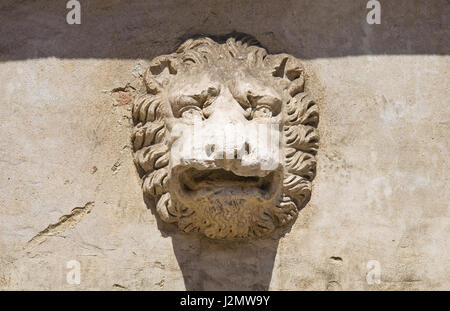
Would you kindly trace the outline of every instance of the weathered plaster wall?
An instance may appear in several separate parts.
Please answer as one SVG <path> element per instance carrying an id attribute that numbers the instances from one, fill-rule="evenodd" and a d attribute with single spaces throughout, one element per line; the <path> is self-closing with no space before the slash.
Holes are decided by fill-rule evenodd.
<path id="1" fill-rule="evenodd" d="M 1 289 L 254 289 L 320 290 L 335 289 L 450 289 L 450 250 L 449 128 L 450 124 L 449 8 L 448 1 L 382 1 L 382 25 L 372 26 L 365 23 L 366 1 L 197 1 L 185 5 L 184 1 L 134 1 L 82 1 L 82 24 L 71 26 L 65 23 L 65 5 L 46 1 L 27 2 L 5 1 L 0 5 L 0 275 Z M 234 31 L 252 33 L 271 53 L 286 52 L 304 60 L 319 82 L 321 142 L 312 199 L 288 234 L 284 238 L 247 243 L 226 243 L 180 234 L 174 227 L 162 223 L 144 204 L 139 179 L 133 164 L 129 140 L 131 128 L 128 98 L 148 60 L 157 55 L 171 52 L 183 39 L 197 33 L 224 34 Z M 81 262 L 81 285 L 69 285 L 66 281 L 66 262 L 73 259 Z M 381 284 L 369 285 L 366 280 L 368 260 L 377 260 L 381 266 Z"/>

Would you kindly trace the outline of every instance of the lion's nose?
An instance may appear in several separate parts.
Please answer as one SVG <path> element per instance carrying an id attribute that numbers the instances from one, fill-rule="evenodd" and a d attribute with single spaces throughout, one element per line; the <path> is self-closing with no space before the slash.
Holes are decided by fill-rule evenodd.
<path id="1" fill-rule="evenodd" d="M 180 164 L 208 168 L 220 168 L 231 171 L 237 175 L 244 176 L 265 176 L 271 171 L 276 169 L 280 166 L 279 141 L 280 133 L 278 127 L 271 124 L 258 123 L 245 121 L 247 122 L 207 123 L 199 123 L 184 129 L 182 135 L 173 144 L 171 150 L 171 163 L 174 167 Z"/>
<path id="2" fill-rule="evenodd" d="M 252 148 L 248 141 L 239 139 L 237 136 L 234 142 L 230 142 L 231 139 L 217 140 L 215 142 L 207 143 L 205 146 L 205 153 L 207 157 L 213 161 L 216 167 L 231 171 L 237 175 L 244 176 L 255 176 L 260 169 L 258 157 L 251 154 L 255 152 L 255 148 Z"/>
<path id="3" fill-rule="evenodd" d="M 237 175 L 244 176 L 265 176 L 278 165 L 278 141 L 275 139 L 267 139 L 271 134 L 267 128 L 254 123 L 247 122 L 238 124 L 232 123 L 223 124 L 222 126 L 217 126 L 205 131 L 210 134 L 205 140 L 203 146 L 203 151 L 206 158 L 213 163 L 214 166 L 220 168 L 230 171 Z"/>
<path id="4" fill-rule="evenodd" d="M 214 142 L 212 143 L 207 143 L 205 146 L 205 152 L 208 157 L 212 155 L 218 155 L 220 154 L 215 152 L 217 151 L 215 150 L 222 150 L 220 153 L 225 153 L 226 157 L 223 158 L 225 158 L 234 160 L 238 160 L 242 158 L 242 156 L 250 153 L 250 146 L 248 142 L 244 142 L 242 145 L 237 144 L 230 146 L 227 149 L 227 146 L 224 147 L 219 144 L 221 143 Z"/>
<path id="5" fill-rule="evenodd" d="M 239 103 L 233 96 L 230 91 L 225 87 L 220 94 L 209 107 L 206 108 L 204 112 L 207 118 L 205 122 L 209 124 L 213 124 L 218 127 L 222 125 L 231 123 L 234 124 L 249 122 L 248 121 L 245 116 L 245 111 Z"/>

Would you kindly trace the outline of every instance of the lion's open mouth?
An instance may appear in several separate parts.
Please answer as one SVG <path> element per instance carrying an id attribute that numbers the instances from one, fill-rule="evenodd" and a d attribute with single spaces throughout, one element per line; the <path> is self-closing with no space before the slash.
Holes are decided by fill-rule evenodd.
<path id="1" fill-rule="evenodd" d="M 191 168 L 181 173 L 180 180 L 184 190 L 188 192 L 196 191 L 201 189 L 216 188 L 231 188 L 244 190 L 250 188 L 256 188 L 264 191 L 268 191 L 274 179 L 274 174 L 273 172 L 264 177 L 252 176 L 243 176 L 237 175 L 230 171 L 222 169 L 212 169 L 200 170 L 193 168 Z"/>

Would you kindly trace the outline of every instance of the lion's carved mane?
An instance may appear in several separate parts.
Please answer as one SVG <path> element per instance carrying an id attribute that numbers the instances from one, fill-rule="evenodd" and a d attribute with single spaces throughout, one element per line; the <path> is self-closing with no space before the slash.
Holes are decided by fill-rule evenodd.
<path id="1" fill-rule="evenodd" d="M 253 40 L 245 38 L 240 39 L 230 38 L 222 44 L 206 37 L 196 39 L 191 39 L 182 44 L 175 53 L 157 57 L 152 60 L 143 80 L 145 88 L 136 96 L 132 110 L 132 117 L 134 124 L 132 142 L 135 164 L 143 180 L 142 186 L 145 198 L 155 200 L 157 213 L 165 222 L 178 223 L 180 230 L 205 232 L 204 228 L 186 226 L 186 220 L 189 216 L 189 210 L 174 203 L 167 185 L 169 177 L 169 149 L 166 137 L 167 132 L 166 119 L 169 109 L 167 102 L 166 86 L 171 79 L 176 76 L 180 66 L 194 66 L 200 63 L 219 61 L 232 61 L 238 58 L 245 61 L 249 67 L 257 68 L 273 78 L 273 83 L 282 85 L 289 100 L 283 103 L 282 110 L 284 121 L 282 132 L 284 161 L 283 193 L 279 199 L 279 203 L 270 210 L 271 223 L 249 230 L 247 237 L 254 238 L 265 236 L 276 228 L 290 224 L 296 219 L 298 212 L 309 201 L 311 193 L 311 184 L 316 172 L 316 156 L 319 140 L 317 130 L 319 118 L 317 105 L 307 94 L 304 87 L 306 77 L 303 66 L 299 60 L 287 54 L 269 55 L 264 48 L 257 46 Z M 209 235 L 220 239 L 220 236 Z"/>

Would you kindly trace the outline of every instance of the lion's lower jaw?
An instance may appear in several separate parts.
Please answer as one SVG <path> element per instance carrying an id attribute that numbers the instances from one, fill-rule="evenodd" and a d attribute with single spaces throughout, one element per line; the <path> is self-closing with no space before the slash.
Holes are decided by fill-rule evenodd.
<path id="1" fill-rule="evenodd" d="M 168 191 L 169 178 L 167 168 L 162 168 L 145 177 L 143 184 L 144 195 L 149 202 L 154 200 L 157 213 L 164 222 L 177 224 L 181 232 L 198 232 L 212 239 L 235 240 L 264 238 L 268 236 L 279 227 L 287 228 L 294 223 L 301 208 L 309 201 L 311 191 L 310 183 L 301 178 L 288 178 L 283 181 L 284 186 L 272 200 L 259 204 L 254 201 L 246 206 L 235 199 L 230 199 L 224 196 L 220 205 L 209 204 L 209 208 L 198 209 L 199 204 L 182 204 L 187 200 L 181 200 Z M 215 197 L 215 202 L 221 197 Z"/>
<path id="2" fill-rule="evenodd" d="M 188 233 L 192 233 L 196 232 L 202 234 L 211 239 L 226 240 L 240 240 L 265 238 L 271 235 L 276 228 L 288 226 L 294 222 L 298 214 L 297 205 L 284 194 L 277 204 L 268 204 L 262 205 L 254 204 L 253 200 L 249 201 L 243 200 L 215 200 L 215 204 L 205 204 L 203 201 L 201 205 L 191 206 L 187 206 L 176 200 L 171 199 L 171 203 L 172 211 L 176 210 L 178 215 L 176 220 L 179 230 Z M 168 211 L 158 210 L 161 216 L 166 215 Z"/>

